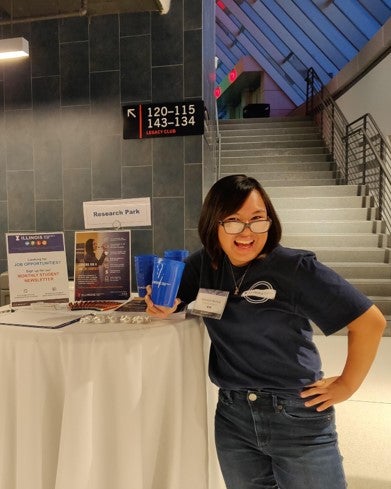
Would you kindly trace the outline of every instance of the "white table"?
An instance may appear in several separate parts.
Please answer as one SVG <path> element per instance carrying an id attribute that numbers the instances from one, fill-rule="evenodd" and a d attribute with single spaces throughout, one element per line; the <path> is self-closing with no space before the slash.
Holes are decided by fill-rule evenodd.
<path id="1" fill-rule="evenodd" d="M 204 352 L 204 329 L 197 319 L 178 319 L 167 321 L 155 321 L 150 325 L 132 327 L 126 324 L 76 324 L 57 330 L 50 330 L 0 325 L 0 489 L 206 489 L 208 485 L 208 449 L 206 383 Z"/>

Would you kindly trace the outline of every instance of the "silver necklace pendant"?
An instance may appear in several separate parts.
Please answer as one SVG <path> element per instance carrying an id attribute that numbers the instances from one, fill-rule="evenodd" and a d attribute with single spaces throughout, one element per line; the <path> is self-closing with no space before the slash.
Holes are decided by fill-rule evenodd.
<path id="1" fill-rule="evenodd" d="M 234 284 L 234 289 L 233 293 L 235 296 L 239 295 L 240 291 L 240 288 L 247 273 L 251 265 L 251 262 L 248 264 L 243 274 L 240 278 L 238 282 L 236 281 L 233 269 L 231 262 L 227 259 L 227 260 L 229 264 L 233 280 Z"/>

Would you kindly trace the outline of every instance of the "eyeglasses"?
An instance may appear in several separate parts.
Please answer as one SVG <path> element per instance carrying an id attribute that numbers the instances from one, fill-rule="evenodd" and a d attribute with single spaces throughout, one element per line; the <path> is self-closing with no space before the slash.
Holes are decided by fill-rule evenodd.
<path id="1" fill-rule="evenodd" d="M 236 220 L 224 221 L 219 221 L 219 224 L 223 226 L 224 229 L 227 234 L 239 234 L 244 231 L 247 226 L 253 233 L 260 234 L 267 232 L 269 230 L 272 223 L 272 220 L 268 218 L 265 220 L 261 219 L 249 222 L 248 223 Z"/>

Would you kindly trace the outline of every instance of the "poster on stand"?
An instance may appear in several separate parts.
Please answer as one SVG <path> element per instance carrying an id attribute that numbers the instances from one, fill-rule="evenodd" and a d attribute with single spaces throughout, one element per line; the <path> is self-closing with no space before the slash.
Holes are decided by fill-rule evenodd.
<path id="1" fill-rule="evenodd" d="M 102 230 L 98 231 L 75 231 L 74 295 L 74 301 L 96 301 L 103 300 L 124 301 L 130 298 L 131 292 L 130 231 L 118 230 Z"/>
<path id="2" fill-rule="evenodd" d="M 6 238 L 10 296 L 11 307 L 26 306 L 37 302 L 60 303 L 69 303 L 69 287 L 64 238 L 62 231 L 52 233 L 7 233 Z"/>

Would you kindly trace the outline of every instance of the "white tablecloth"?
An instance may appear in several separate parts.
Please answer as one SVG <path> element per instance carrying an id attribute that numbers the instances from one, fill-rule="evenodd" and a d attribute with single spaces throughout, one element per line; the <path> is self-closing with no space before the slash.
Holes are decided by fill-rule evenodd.
<path id="1" fill-rule="evenodd" d="M 208 485 L 208 441 L 203 328 L 197 319 L 157 321 L 138 330 L 124 324 L 75 324 L 59 330 L 46 330 L 13 326 L 0 326 L 0 489 L 206 489 Z"/>

